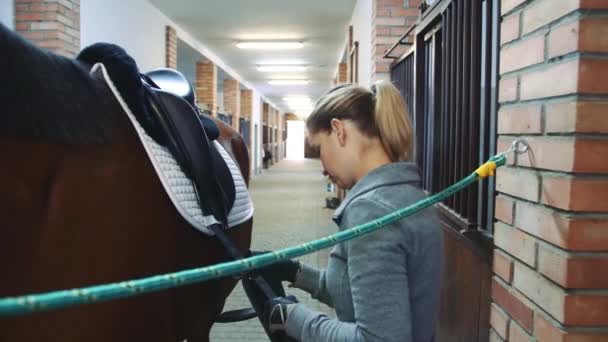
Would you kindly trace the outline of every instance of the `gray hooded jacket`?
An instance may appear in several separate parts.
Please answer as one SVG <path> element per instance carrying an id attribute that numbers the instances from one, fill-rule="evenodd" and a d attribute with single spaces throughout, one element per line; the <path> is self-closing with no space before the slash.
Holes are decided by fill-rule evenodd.
<path id="1" fill-rule="evenodd" d="M 303 304 L 297 304 L 290 309 L 286 325 L 287 334 L 301 342 L 348 341 L 372 341 L 433 342 L 438 317 L 443 263 L 443 249 L 442 230 L 434 208 L 429 208 L 368 235 L 336 245 L 330 253 L 327 269 L 321 270 L 305 265 L 298 275 L 294 286 L 311 293 L 312 297 L 336 309 L 337 320 L 310 309 Z M 342 230 L 354 227 L 385 215 L 425 198 L 425 194 L 419 187 L 420 180 L 416 165 L 408 162 L 395 162 L 375 169 L 356 183 L 334 214 L 334 220 Z"/>

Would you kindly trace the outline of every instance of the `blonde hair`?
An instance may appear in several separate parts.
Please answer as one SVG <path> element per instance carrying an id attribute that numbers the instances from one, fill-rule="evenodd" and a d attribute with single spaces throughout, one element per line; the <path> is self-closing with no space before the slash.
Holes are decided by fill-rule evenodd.
<path id="1" fill-rule="evenodd" d="M 320 98 L 316 104 L 314 109 L 306 122 L 307 129 L 312 134 L 320 132 L 331 132 L 331 119 L 345 119 L 352 120 L 360 131 L 369 137 L 378 137 L 387 153 L 392 161 L 410 160 L 412 156 L 413 132 L 410 116 L 406 108 L 405 102 L 398 90 L 393 84 L 387 81 L 379 81 L 369 89 L 358 85 L 350 84 L 340 85 L 332 89 Z"/>

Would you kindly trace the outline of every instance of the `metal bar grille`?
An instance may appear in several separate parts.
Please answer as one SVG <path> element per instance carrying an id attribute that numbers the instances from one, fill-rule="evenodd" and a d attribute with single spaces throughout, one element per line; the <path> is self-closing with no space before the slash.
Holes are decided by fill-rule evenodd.
<path id="1" fill-rule="evenodd" d="M 496 107 L 499 25 L 499 0 L 443 0 L 445 4 L 443 12 L 434 20 L 428 20 L 428 25 L 417 27 L 414 52 L 392 65 L 391 74 L 392 80 L 405 98 L 408 111 L 412 117 L 416 136 L 415 159 L 421 171 L 422 185 L 429 193 L 435 193 L 464 177 L 496 151 Z M 494 184 L 492 180 L 487 180 L 448 199 L 443 203 L 461 220 L 464 227 L 490 230 L 493 224 L 494 196 Z"/>

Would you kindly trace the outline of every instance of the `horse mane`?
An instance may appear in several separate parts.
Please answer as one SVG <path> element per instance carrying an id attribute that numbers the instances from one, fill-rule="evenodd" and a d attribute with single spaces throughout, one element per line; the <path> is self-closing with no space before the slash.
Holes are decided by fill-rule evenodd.
<path id="1" fill-rule="evenodd" d="M 105 85 L 90 75 L 86 63 L 54 54 L 35 46 L 1 24 L 0 25 L 0 68 L 3 83 L 0 87 L 0 135 L 13 136 L 49 140 L 62 143 L 74 144 L 83 143 L 107 143 L 111 140 L 112 120 L 111 111 L 121 110 Z"/>

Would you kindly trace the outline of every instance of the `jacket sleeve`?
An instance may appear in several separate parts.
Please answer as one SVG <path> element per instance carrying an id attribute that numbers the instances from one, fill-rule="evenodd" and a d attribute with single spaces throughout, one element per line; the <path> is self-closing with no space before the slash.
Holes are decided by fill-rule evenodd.
<path id="1" fill-rule="evenodd" d="M 401 242 L 403 235 L 398 233 L 397 229 L 403 229 L 403 221 L 399 221 L 371 234 L 346 242 L 348 277 L 350 282 L 355 318 L 355 322 L 345 322 L 333 319 L 321 313 L 311 310 L 302 304 L 296 304 L 289 313 L 286 328 L 288 334 L 301 341 L 382 341 L 389 342 L 393 341 L 408 342 L 412 340 L 412 333 L 409 285 L 408 284 L 406 243 Z M 373 201 L 361 199 L 350 204 L 343 216 L 341 226 L 348 228 L 376 219 L 390 212 L 390 210 Z"/>

